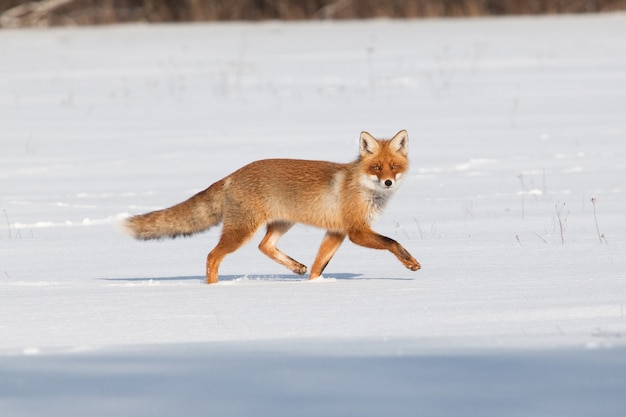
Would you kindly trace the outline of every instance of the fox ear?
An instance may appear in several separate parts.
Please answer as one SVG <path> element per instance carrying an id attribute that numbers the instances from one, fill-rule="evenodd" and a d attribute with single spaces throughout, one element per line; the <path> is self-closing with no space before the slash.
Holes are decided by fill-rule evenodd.
<path id="1" fill-rule="evenodd" d="M 360 136 L 360 155 L 363 157 L 376 153 L 380 146 L 377 140 L 371 135 L 367 132 L 363 131 Z"/>
<path id="2" fill-rule="evenodd" d="M 406 130 L 402 130 L 396 134 L 390 141 L 390 145 L 393 150 L 405 156 L 408 155 L 408 134 Z"/>

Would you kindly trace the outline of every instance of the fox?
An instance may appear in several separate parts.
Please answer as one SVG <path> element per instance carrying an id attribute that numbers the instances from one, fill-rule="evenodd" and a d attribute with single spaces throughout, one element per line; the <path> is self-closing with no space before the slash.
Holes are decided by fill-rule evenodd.
<path id="1" fill-rule="evenodd" d="M 397 241 L 373 231 L 370 225 L 382 212 L 391 197 L 403 181 L 409 167 L 408 154 L 408 132 L 402 129 L 391 139 L 377 139 L 367 132 L 361 132 L 359 139 L 359 157 L 351 163 L 290 159 L 268 159 L 255 161 L 239 169 L 186 200 L 169 208 L 129 217 L 122 225 L 130 235 L 140 240 L 185 237 L 204 231 L 221 223 L 222 229 L 218 243 L 206 258 L 206 283 L 211 284 L 218 283 L 218 270 L 225 256 L 240 248 L 265 224 L 266 232 L 258 247 L 263 254 L 299 275 L 307 274 L 307 266 L 295 260 L 277 248 L 277 242 L 296 222 L 327 230 L 308 274 L 310 280 L 320 277 L 330 261 L 346 237 L 355 244 L 365 247 L 390 251 L 409 270 L 416 271 L 421 268 L 420 263 Z"/>

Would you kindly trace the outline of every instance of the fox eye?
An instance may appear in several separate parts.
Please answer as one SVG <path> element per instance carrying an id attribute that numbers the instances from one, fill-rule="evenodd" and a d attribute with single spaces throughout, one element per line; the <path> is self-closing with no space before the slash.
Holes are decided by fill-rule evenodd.
<path id="1" fill-rule="evenodd" d="M 392 170 L 396 170 L 399 169 L 399 166 L 396 164 L 392 164 L 391 167 Z"/>
<path id="2" fill-rule="evenodd" d="M 381 166 L 379 165 L 374 165 L 373 167 L 372 165 L 372 170 L 376 171 L 380 171 L 381 170 Z"/>

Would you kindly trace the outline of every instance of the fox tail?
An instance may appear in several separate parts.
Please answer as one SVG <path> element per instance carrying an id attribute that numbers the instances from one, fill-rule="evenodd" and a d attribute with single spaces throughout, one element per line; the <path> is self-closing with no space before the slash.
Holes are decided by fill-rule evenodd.
<path id="1" fill-rule="evenodd" d="M 220 223 L 223 215 L 224 189 L 224 181 L 219 181 L 203 191 L 196 194 L 185 201 L 168 208 L 130 217 L 123 222 L 123 227 L 127 233 L 139 240 L 145 240 L 167 238 L 185 237 L 205 230 Z"/>

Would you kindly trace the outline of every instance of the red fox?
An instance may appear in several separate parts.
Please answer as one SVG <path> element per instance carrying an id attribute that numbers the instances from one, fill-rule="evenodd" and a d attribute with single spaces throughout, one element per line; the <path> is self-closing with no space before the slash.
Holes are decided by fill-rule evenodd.
<path id="1" fill-rule="evenodd" d="M 378 140 L 365 131 L 360 134 L 360 155 L 354 162 L 345 164 L 322 161 L 279 159 L 260 160 L 250 163 L 183 202 L 169 208 L 131 217 L 126 220 L 124 226 L 131 235 L 142 240 L 188 236 L 205 230 L 222 222 L 223 226 L 218 244 L 206 257 L 206 279 L 209 284 L 218 282 L 218 268 L 226 255 L 235 251 L 251 238 L 264 223 L 267 231 L 259 246 L 263 253 L 297 274 L 306 274 L 307 267 L 288 256 L 276 247 L 278 239 L 296 223 L 303 223 L 327 230 L 311 269 L 309 279 L 320 277 L 325 268 L 346 237 L 356 244 L 373 249 L 386 249 L 393 253 L 405 267 L 413 271 L 420 269 L 420 265 L 404 247 L 394 240 L 374 232 L 369 224 L 379 216 L 393 193 L 399 186 L 408 168 L 408 133 L 404 129 L 389 140 Z"/>

